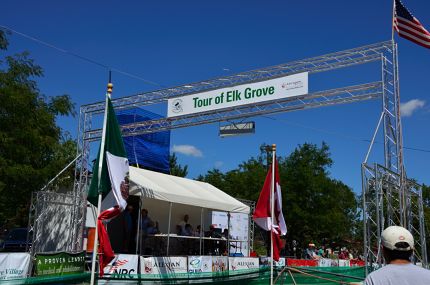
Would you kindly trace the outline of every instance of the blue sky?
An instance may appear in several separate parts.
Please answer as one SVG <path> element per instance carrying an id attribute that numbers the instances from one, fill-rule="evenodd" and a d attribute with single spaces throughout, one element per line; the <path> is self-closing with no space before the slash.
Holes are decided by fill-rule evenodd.
<path id="1" fill-rule="evenodd" d="M 162 1 L 38 1 L 6 0 L 1 3 L 2 11 L 1 24 L 64 49 L 159 84 L 151 84 L 113 72 L 114 98 L 207 79 L 356 47 L 391 39 L 391 1 L 358 1 Z M 256 156 L 262 143 L 277 144 L 280 155 L 287 155 L 299 144 L 328 142 L 334 163 L 330 171 L 333 178 L 342 180 L 357 192 L 361 191 L 360 165 L 364 158 L 369 144 L 363 141 L 371 139 L 381 111 L 380 99 L 360 103 L 315 109 L 256 118 L 256 135 L 222 139 L 218 137 L 218 124 L 207 125 L 172 131 L 171 145 L 177 152 L 180 163 L 189 165 L 189 177 L 194 177 L 216 167 L 226 172 L 251 156 Z M 401 100 L 409 114 L 402 117 L 405 147 L 422 149 L 428 152 L 405 149 L 405 162 L 408 176 L 430 185 L 427 165 L 430 158 L 428 126 L 430 121 L 428 85 L 430 60 L 430 51 L 397 37 L 399 49 Z M 11 34 L 8 54 L 27 50 L 45 72 L 45 76 L 38 80 L 41 92 L 48 96 L 70 94 L 78 110 L 81 105 L 103 100 L 108 74 L 106 69 L 60 52 L 18 35 Z M 310 91 L 380 80 L 380 72 L 376 64 L 310 76 Z M 430 29 L 430 1 L 404 0 L 405 4 L 422 23 Z M 76 138 L 77 118 L 59 118 L 58 123 Z M 370 161 L 382 162 L 382 145 L 378 144 Z M 158 108 L 158 112 L 165 116 L 167 108 Z"/>

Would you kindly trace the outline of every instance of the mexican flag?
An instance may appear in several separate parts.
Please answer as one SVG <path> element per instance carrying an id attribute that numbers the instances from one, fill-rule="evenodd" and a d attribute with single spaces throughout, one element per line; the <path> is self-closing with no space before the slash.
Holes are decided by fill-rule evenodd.
<path id="1" fill-rule="evenodd" d="M 99 264 L 100 268 L 98 273 L 103 276 L 104 269 L 115 256 L 103 221 L 110 220 L 118 216 L 127 205 L 127 200 L 129 193 L 129 165 L 120 130 L 112 104 L 109 95 L 107 98 L 107 106 L 105 112 L 103 135 L 96 161 L 93 167 L 93 174 L 87 198 L 94 206 L 98 206 L 98 196 L 102 193 L 102 201 L 99 215 L 97 221 L 97 230 L 99 247 L 98 250 Z"/>
<path id="2" fill-rule="evenodd" d="M 92 205 L 97 206 L 99 193 L 102 193 L 102 200 L 101 211 L 105 210 L 117 205 L 122 210 L 126 207 L 128 195 L 128 176 L 129 168 L 127 156 L 121 134 L 118 122 L 110 98 L 108 98 L 106 118 L 106 126 L 104 132 L 104 147 L 102 151 L 99 147 L 98 155 L 93 167 L 93 174 L 87 199 Z M 100 160 L 102 160 L 101 169 L 101 174 L 99 168 Z"/>

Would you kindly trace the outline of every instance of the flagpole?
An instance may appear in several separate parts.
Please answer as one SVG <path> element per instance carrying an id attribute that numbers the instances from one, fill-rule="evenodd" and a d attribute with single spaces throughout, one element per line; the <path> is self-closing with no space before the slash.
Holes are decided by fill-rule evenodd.
<path id="1" fill-rule="evenodd" d="M 393 0 L 392 11 L 392 21 L 391 25 L 392 35 L 392 42 L 394 48 L 394 26 L 395 10 L 395 0 Z"/>
<path id="2" fill-rule="evenodd" d="M 104 154 L 105 142 L 106 130 L 107 120 L 108 104 L 108 100 L 110 97 L 112 92 L 113 86 L 111 82 L 111 71 L 109 71 L 109 82 L 107 86 L 107 91 L 105 101 L 105 108 L 103 125 L 101 145 L 100 146 L 100 152 L 98 170 L 98 186 L 97 188 L 99 193 L 98 198 L 97 210 L 96 219 L 96 224 L 94 242 L 92 262 L 91 275 L 90 285 L 94 285 L 95 279 L 95 271 L 96 262 L 98 251 L 98 218 L 100 214 L 101 210 L 102 196 L 102 192 L 100 188 L 101 177 L 102 171 Z"/>
<path id="3" fill-rule="evenodd" d="M 270 284 L 273 285 L 273 271 L 274 263 L 273 256 L 274 258 L 273 239 L 273 227 L 275 223 L 274 214 L 274 196 L 275 176 L 275 168 L 276 148 L 276 144 L 272 144 L 272 170 L 271 191 L 271 195 L 270 193 L 271 199 L 270 198 L 271 204 L 271 236 L 270 234 L 271 240 L 270 239 L 271 249 L 271 261 L 270 280 Z"/>

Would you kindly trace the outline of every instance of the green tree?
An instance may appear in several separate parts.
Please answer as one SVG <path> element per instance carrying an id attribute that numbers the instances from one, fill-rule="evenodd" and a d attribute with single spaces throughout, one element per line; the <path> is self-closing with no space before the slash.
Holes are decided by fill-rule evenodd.
<path id="1" fill-rule="evenodd" d="M 34 63 L 29 57 L 27 51 L 13 56 L 5 56 L 0 62 L 0 212 L 0 221 L 9 220 L 10 226 L 25 226 L 27 219 L 27 210 L 29 205 L 31 192 L 39 190 L 49 179 L 53 177 L 69 162 L 73 159 L 76 154 L 75 144 L 56 124 L 56 118 L 61 115 L 69 115 L 74 114 L 74 106 L 68 95 L 49 97 L 40 94 L 35 79 L 43 75 L 42 68 Z M 7 45 L 7 40 L 4 32 L 0 31 L 0 46 L 5 53 Z M 73 177 L 68 172 L 69 181 L 73 181 Z M 63 178 L 62 183 L 66 183 Z"/>
<path id="2" fill-rule="evenodd" d="M 188 165 L 182 166 L 177 162 L 177 157 L 175 153 L 173 153 L 173 154 L 169 156 L 169 160 L 170 174 L 175 176 L 182 177 L 186 177 L 188 173 Z"/>
<path id="3" fill-rule="evenodd" d="M 310 241 L 318 243 L 325 241 L 344 242 L 351 239 L 358 223 L 357 200 L 352 190 L 340 181 L 330 178 L 329 169 L 333 163 L 329 152 L 329 147 L 323 143 L 321 147 L 311 144 L 304 144 L 298 147 L 287 157 L 278 156 L 281 183 L 283 199 L 283 209 L 288 229 L 287 239 L 291 240 L 295 239 L 304 245 Z M 237 168 L 224 174 L 218 170 L 214 169 L 199 177 L 198 179 L 212 184 L 235 197 L 257 201 L 267 173 L 266 161 L 267 155 L 263 146 L 259 156 L 242 163 Z"/>

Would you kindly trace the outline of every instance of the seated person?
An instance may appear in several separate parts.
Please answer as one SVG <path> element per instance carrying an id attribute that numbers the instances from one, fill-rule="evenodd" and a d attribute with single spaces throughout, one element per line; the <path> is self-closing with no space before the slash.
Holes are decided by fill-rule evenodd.
<path id="1" fill-rule="evenodd" d="M 186 224 L 183 232 L 182 233 L 183 236 L 193 236 L 193 229 L 191 225 L 190 224 Z"/>
<path id="2" fill-rule="evenodd" d="M 200 237 L 201 231 L 201 225 L 198 225 L 196 228 L 195 232 L 194 233 L 195 238 L 196 237 Z"/>
<path id="3" fill-rule="evenodd" d="M 155 222 L 155 223 L 151 220 L 148 224 L 147 230 L 147 234 L 149 235 L 153 235 L 158 234 L 160 233 L 158 227 L 158 222 Z"/>

